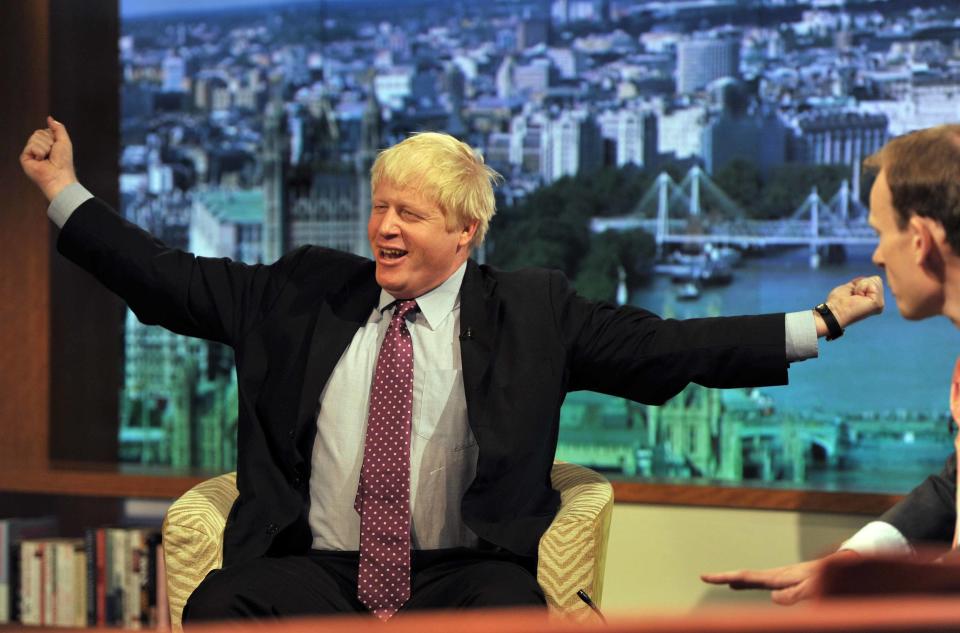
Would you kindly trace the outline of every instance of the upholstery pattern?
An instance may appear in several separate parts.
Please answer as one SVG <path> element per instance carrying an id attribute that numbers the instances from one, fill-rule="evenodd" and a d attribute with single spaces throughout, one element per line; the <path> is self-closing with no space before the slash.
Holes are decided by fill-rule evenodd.
<path id="1" fill-rule="evenodd" d="M 578 465 L 555 461 L 551 474 L 552 486 L 561 493 L 561 507 L 553 522 L 540 540 L 538 551 L 538 581 L 546 596 L 552 611 L 569 618 L 581 621 L 596 617 L 590 608 L 576 595 L 579 589 L 584 590 L 598 607 L 602 603 L 603 579 L 609 528 L 613 507 L 613 489 L 609 482 L 596 472 Z"/>
<path id="2" fill-rule="evenodd" d="M 541 539 L 539 546 L 538 579 L 553 613 L 578 620 L 593 618 L 592 610 L 575 595 L 578 589 L 584 589 L 597 605 L 601 603 L 607 540 L 613 505 L 613 488 L 602 476 L 584 467 L 564 462 L 555 462 L 551 475 L 553 487 L 561 493 L 561 507 L 555 519 Z M 235 473 L 228 473 L 200 483 L 180 497 L 168 510 L 162 527 L 171 624 L 175 631 L 180 629 L 183 608 L 189 596 L 207 574 L 222 565 L 222 536 L 228 514 L 237 495 Z"/>
<path id="3" fill-rule="evenodd" d="M 165 517 L 162 528 L 163 550 L 167 576 L 166 580 L 172 628 L 181 629 L 181 615 L 188 597 L 210 571 L 222 565 L 222 538 L 227 516 L 238 494 L 236 487 L 236 473 L 227 473 L 202 482 L 185 493 L 170 507 Z"/>

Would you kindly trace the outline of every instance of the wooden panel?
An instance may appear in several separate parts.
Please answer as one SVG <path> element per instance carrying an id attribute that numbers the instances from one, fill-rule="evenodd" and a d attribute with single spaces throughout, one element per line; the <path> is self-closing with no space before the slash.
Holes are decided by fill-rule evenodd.
<path id="1" fill-rule="evenodd" d="M 115 466 L 105 466 L 101 468 L 62 468 L 54 467 L 43 470 L 18 470 L 0 469 L 0 491 L 40 494 L 109 497 L 128 497 L 174 499 L 211 475 L 186 474 L 160 470 L 149 473 L 133 471 Z"/>
<path id="2" fill-rule="evenodd" d="M 41 494 L 71 494 L 108 497 L 127 496 L 150 498 L 175 498 L 193 486 L 218 473 L 108 464 L 93 464 L 54 462 L 48 470 L 11 469 L 0 466 L 0 490 Z M 880 514 L 900 499 L 897 495 L 818 492 L 748 488 L 615 482 L 613 484 L 616 503 L 636 503 L 843 513 L 874 515 Z"/>
<path id="3" fill-rule="evenodd" d="M 51 244 L 50 279 L 50 458 L 104 462 L 116 461 L 118 442 L 118 406 L 122 372 L 122 302 L 87 274 L 57 254 Z M 67 126 L 73 140 L 78 178 L 93 193 L 116 207 L 119 197 L 119 65 L 118 61 L 119 19 L 116 0 L 50 0 L 50 96 L 52 113 Z M 59 231 L 52 229 L 53 239 Z"/>
<path id="4" fill-rule="evenodd" d="M 763 509 L 849 513 L 875 515 L 880 514 L 901 499 L 901 495 L 770 489 L 749 487 L 647 483 L 613 481 L 615 500 L 619 502 Z"/>
<path id="5" fill-rule="evenodd" d="M 70 537 L 82 536 L 87 528 L 105 525 L 118 525 L 123 517 L 124 501 L 119 498 L 81 497 L 73 495 L 37 495 L 3 492 L 0 496 L 0 516 L 17 516 L 21 517 L 54 516 L 58 518 L 59 535 Z"/>
<path id="6" fill-rule="evenodd" d="M 607 614 L 608 623 L 593 622 L 583 623 L 548 617 L 545 611 L 524 609 L 473 611 L 466 615 L 461 611 L 422 613 L 401 613 L 389 622 L 390 633 L 420 633 L 427 631 L 471 633 L 826 633 L 883 631 L 892 633 L 953 632 L 960 630 L 960 602 L 954 597 L 928 598 L 886 598 L 834 601 L 787 608 L 768 606 L 698 608 L 693 614 L 665 613 Z M 189 630 L 201 633 L 381 633 L 385 624 L 370 615 L 355 615 L 270 622 L 230 623 L 191 626 Z M 63 629 L 32 629 L 61 633 Z"/>
<path id="7" fill-rule="evenodd" d="M 116 459 L 118 393 L 122 344 L 119 332 L 122 311 L 119 302 L 87 276 L 52 252 L 55 231 L 46 216 L 46 201 L 22 173 L 15 159 L 31 131 L 42 126 L 49 111 L 69 124 L 82 164 L 79 175 L 99 196 L 116 203 L 118 130 L 117 53 L 118 18 L 116 0 L 81 2 L 54 0 L 47 2 L 0 2 L 0 60 L 0 88 L 4 97 L 0 102 L 0 186 L 5 202 L 0 218 L 0 437 L 0 463 L 37 470 L 45 467 L 50 457 L 104 461 Z"/>
<path id="8" fill-rule="evenodd" d="M 46 464 L 48 404 L 49 398 L 48 358 L 49 301 L 48 296 L 49 229 L 44 200 L 20 170 L 17 158 L 29 134 L 43 123 L 43 117 L 48 108 L 48 10 L 45 2 L 1 2 L 0 7 L 0 107 L 0 194 L 4 198 L 0 213 L 0 439 L 0 463 L 38 468 Z"/>

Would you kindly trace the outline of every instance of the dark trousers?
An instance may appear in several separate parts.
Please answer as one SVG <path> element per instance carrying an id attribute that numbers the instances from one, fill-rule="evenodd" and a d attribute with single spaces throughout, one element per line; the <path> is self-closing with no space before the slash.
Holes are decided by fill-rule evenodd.
<path id="1" fill-rule="evenodd" d="M 358 552 L 312 551 L 304 555 L 260 558 L 211 572 L 200 584 L 187 601 L 183 613 L 184 625 L 213 620 L 258 619 L 367 611 L 357 598 Z M 499 552 L 457 548 L 438 550 L 413 550 L 411 565 L 411 599 L 400 609 L 400 613 L 412 610 L 546 605 L 544 595 L 536 580 L 534 561 Z"/>

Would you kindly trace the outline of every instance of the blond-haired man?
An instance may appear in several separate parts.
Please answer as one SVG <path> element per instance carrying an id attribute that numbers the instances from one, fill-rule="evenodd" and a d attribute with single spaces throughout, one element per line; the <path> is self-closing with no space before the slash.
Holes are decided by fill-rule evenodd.
<path id="1" fill-rule="evenodd" d="M 901 315 L 912 321 L 942 315 L 960 328 L 960 143 L 960 125 L 945 125 L 916 131 L 896 138 L 865 160 L 865 168 L 877 174 L 870 194 L 870 223 L 880 238 L 873 255 L 873 263 L 884 270 Z M 789 604 L 812 597 L 816 592 L 817 570 L 828 560 L 879 554 L 913 554 L 917 546 L 949 546 L 955 535 L 957 520 L 956 453 L 952 454 L 941 473 L 929 477 L 900 502 L 847 540 L 838 551 L 822 559 L 763 570 L 746 570 L 705 574 L 701 577 L 708 583 L 726 584 L 736 589 L 769 589 L 774 603 Z M 944 375 L 944 396 L 948 394 L 949 378 Z M 952 393 L 952 404 L 960 405 Z"/>
<path id="2" fill-rule="evenodd" d="M 372 207 L 367 231 L 374 260 L 306 245 L 268 265 L 254 266 L 198 257 L 166 247 L 110 210 L 77 183 L 66 129 L 53 119 L 30 137 L 21 157 L 23 168 L 51 201 L 49 215 L 61 228 L 57 248 L 123 298 L 140 319 L 188 335 L 224 342 L 234 348 L 239 383 L 238 496 L 224 534 L 224 568 L 210 574 L 189 599 L 184 620 L 266 617 L 369 610 L 385 620 L 399 610 L 544 604 L 535 576 L 537 542 L 556 514 L 560 496 L 549 485 L 561 405 L 568 390 L 589 389 L 651 403 L 662 403 L 692 381 L 715 388 L 786 383 L 788 362 L 816 355 L 816 337 L 827 333 L 828 324 L 812 312 L 683 321 L 663 320 L 645 310 L 590 302 L 576 295 L 562 273 L 543 270 L 504 272 L 475 264 L 468 254 L 483 238 L 494 211 L 492 184 L 497 176 L 470 147 L 444 134 L 416 134 L 381 154 L 372 170 Z M 882 309 L 882 287 L 878 278 L 857 280 L 833 290 L 824 311 L 834 331 Z"/>

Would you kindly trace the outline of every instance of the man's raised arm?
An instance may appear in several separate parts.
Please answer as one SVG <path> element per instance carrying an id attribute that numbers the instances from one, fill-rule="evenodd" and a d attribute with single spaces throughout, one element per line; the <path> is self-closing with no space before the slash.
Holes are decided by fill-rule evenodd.
<path id="1" fill-rule="evenodd" d="M 302 248 L 271 265 L 249 265 L 224 258 L 205 258 L 166 245 L 98 200 L 78 182 L 74 168 L 72 143 L 64 125 L 48 116 L 46 128 L 36 130 L 29 138 L 20 156 L 22 168 L 50 202 L 47 215 L 60 229 L 56 248 L 65 257 L 85 270 L 125 301 L 140 321 L 149 325 L 159 325 L 180 334 L 232 344 L 264 314 L 300 260 Z"/>

